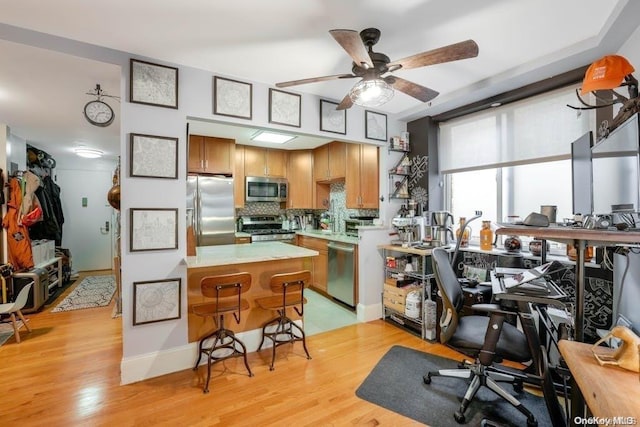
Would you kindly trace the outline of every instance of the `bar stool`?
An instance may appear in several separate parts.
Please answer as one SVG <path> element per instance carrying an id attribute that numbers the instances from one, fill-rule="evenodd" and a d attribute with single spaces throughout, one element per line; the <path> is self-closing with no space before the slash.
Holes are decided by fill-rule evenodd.
<path id="1" fill-rule="evenodd" d="M 207 378 L 202 392 L 208 393 L 212 364 L 234 357 L 243 356 L 245 365 L 250 377 L 253 376 L 247 361 L 247 352 L 244 343 L 235 336 L 234 332 L 224 327 L 224 314 L 232 314 L 239 325 L 241 311 L 249 309 L 249 303 L 241 296 L 251 288 L 251 276 L 248 272 L 231 274 L 205 277 L 200 280 L 201 290 L 204 297 L 214 299 L 214 301 L 192 305 L 192 312 L 198 316 L 207 317 L 212 317 L 217 329 L 199 340 L 198 358 L 193 370 L 197 370 L 203 354 L 207 355 Z M 205 341 L 214 339 L 210 346 L 205 346 Z"/>
<path id="2" fill-rule="evenodd" d="M 266 310 L 276 311 L 278 315 L 264 324 L 262 330 L 262 339 L 257 351 L 259 351 L 267 338 L 273 342 L 270 370 L 274 370 L 276 348 L 283 344 L 301 341 L 307 358 L 311 359 L 307 349 L 304 330 L 287 316 L 286 308 L 293 308 L 298 315 L 303 317 L 304 311 L 304 305 L 307 301 L 304 297 L 304 289 L 310 281 L 311 275 L 309 270 L 273 275 L 270 280 L 270 288 L 275 295 L 254 300 L 258 306 Z M 267 332 L 267 327 L 276 326 L 271 332 Z"/>

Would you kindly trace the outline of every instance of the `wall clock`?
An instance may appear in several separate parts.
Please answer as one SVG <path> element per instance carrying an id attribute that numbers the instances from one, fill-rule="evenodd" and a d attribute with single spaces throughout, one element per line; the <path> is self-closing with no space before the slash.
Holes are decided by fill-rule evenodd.
<path id="1" fill-rule="evenodd" d="M 100 100 L 93 100 L 85 104 L 83 112 L 85 117 L 89 123 L 96 126 L 103 127 L 109 126 L 113 122 L 115 115 L 113 109 L 109 105 L 104 102 Z"/>

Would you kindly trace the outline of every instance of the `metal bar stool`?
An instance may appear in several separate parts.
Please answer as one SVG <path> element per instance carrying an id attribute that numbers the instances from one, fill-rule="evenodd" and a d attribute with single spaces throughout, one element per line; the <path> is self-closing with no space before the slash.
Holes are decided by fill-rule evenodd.
<path id="1" fill-rule="evenodd" d="M 232 314 L 239 325 L 241 311 L 249 309 L 249 303 L 241 296 L 251 288 L 251 276 L 248 272 L 205 277 L 200 280 L 201 290 L 204 297 L 214 299 L 214 301 L 192 305 L 192 312 L 198 316 L 207 317 L 212 317 L 217 329 L 199 340 L 198 357 L 193 370 L 197 370 L 203 354 L 207 355 L 207 378 L 202 392 L 208 393 L 212 364 L 234 357 L 243 356 L 245 365 L 250 377 L 253 376 L 247 361 L 247 352 L 244 343 L 235 336 L 234 332 L 224 327 L 224 314 Z M 207 340 L 214 340 L 208 344 L 204 345 Z"/>
<path id="2" fill-rule="evenodd" d="M 286 308 L 293 308 L 297 314 L 303 318 L 304 312 L 304 305 L 307 301 L 304 297 L 304 289 L 310 281 L 311 275 L 310 271 L 306 270 L 297 272 L 272 275 L 270 282 L 271 291 L 276 295 L 255 299 L 257 305 L 266 310 L 276 311 L 279 315 L 264 324 L 262 330 L 262 339 L 257 351 L 259 351 L 267 338 L 273 342 L 270 370 L 274 370 L 276 348 L 283 344 L 301 341 L 307 358 L 311 359 L 307 349 L 304 330 L 287 316 Z M 271 332 L 267 332 L 267 327 L 274 327 Z"/>

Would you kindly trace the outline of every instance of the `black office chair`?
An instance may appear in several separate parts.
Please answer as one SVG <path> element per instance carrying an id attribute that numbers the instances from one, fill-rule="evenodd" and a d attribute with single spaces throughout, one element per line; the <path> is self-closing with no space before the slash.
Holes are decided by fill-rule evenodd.
<path id="1" fill-rule="evenodd" d="M 440 342 L 475 359 L 473 363 L 466 362 L 457 369 L 446 369 L 429 372 L 423 377 L 425 383 L 430 384 L 434 376 L 446 376 L 471 380 L 460 407 L 454 414 L 454 419 L 459 423 L 465 423 L 465 412 L 480 386 L 484 385 L 511 404 L 527 418 L 527 426 L 532 427 L 537 426 L 537 422 L 533 414 L 512 395 L 498 385 L 498 382 L 510 382 L 516 391 L 521 391 L 523 387 L 522 376 L 508 374 L 505 370 L 494 368 L 493 363 L 506 359 L 517 362 L 526 362 L 532 359 L 525 334 L 505 321 L 505 315 L 514 313 L 502 310 L 496 304 L 477 304 L 473 306 L 474 310 L 488 312 L 489 316 L 472 315 L 466 316 L 458 316 L 463 304 L 463 293 L 454 271 L 450 264 L 448 253 L 443 248 L 437 248 L 432 251 L 432 261 L 435 279 L 443 301 L 443 312 L 440 321 L 441 330 Z"/>

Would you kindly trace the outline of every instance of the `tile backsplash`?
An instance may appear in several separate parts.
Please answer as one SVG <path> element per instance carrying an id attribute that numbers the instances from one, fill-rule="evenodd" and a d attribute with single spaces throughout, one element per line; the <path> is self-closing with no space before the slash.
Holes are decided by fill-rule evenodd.
<path id="1" fill-rule="evenodd" d="M 308 209 L 280 209 L 280 203 L 274 202 L 247 202 L 244 208 L 236 210 L 236 216 L 267 215 L 302 215 L 308 212 L 313 212 L 318 215 L 324 212 L 328 212 L 334 215 L 337 222 L 336 232 L 345 233 L 344 220 L 352 216 L 378 216 L 378 210 L 374 209 L 346 209 L 346 203 L 345 182 L 337 182 L 330 185 L 330 205 L 329 209 L 318 209 L 314 210 Z"/>

